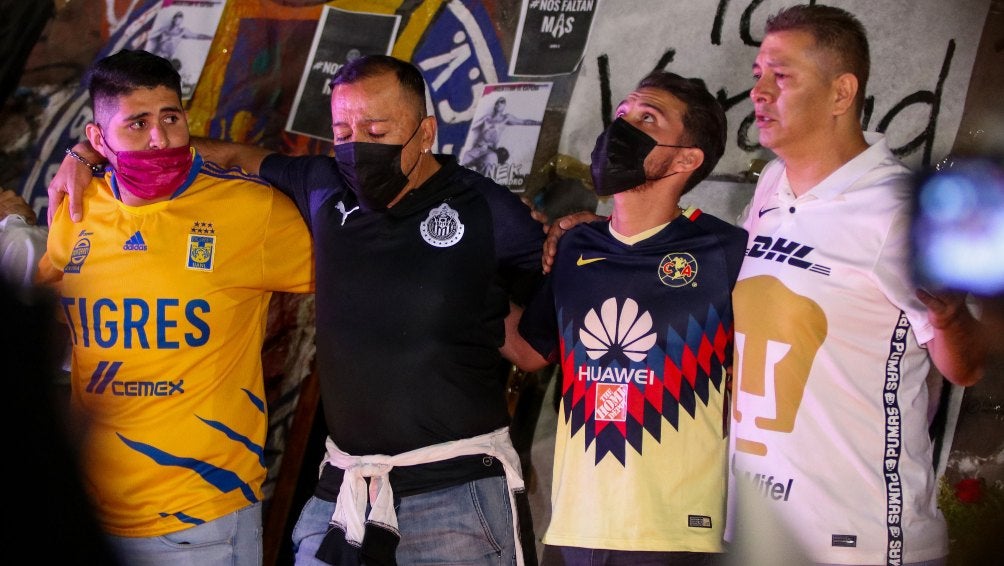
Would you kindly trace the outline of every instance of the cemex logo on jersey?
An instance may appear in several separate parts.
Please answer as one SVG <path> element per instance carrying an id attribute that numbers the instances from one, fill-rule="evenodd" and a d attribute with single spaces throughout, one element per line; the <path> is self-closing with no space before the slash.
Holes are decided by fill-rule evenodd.
<path id="1" fill-rule="evenodd" d="M 84 389 L 88 393 L 99 395 L 110 394 L 116 396 L 143 397 L 165 397 L 184 393 L 184 380 L 170 381 L 118 381 L 114 379 L 123 362 L 118 361 L 112 362 L 102 361 L 97 366 Z"/>

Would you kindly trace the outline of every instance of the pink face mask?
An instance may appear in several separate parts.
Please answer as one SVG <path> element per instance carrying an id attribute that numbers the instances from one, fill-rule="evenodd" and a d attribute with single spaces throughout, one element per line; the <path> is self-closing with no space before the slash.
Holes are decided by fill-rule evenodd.
<path id="1" fill-rule="evenodd" d="M 174 148 L 115 152 L 117 163 L 114 169 L 116 181 L 120 187 L 137 197 L 146 200 L 153 200 L 172 195 L 184 183 L 190 172 L 193 161 L 193 155 L 189 145 Z"/>

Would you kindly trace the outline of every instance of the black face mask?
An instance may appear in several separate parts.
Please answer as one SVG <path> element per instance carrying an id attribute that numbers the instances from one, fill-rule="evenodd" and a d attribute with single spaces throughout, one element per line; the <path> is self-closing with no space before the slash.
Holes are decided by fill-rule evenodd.
<path id="1" fill-rule="evenodd" d="M 674 147 L 692 147 L 658 143 L 653 138 L 621 118 L 617 118 L 597 139 L 591 158 L 591 174 L 593 179 L 595 192 L 600 196 L 609 196 L 641 185 L 646 181 L 664 178 L 676 174 L 674 173 L 652 179 L 645 177 L 644 162 L 650 152 L 657 146 Z"/>
<path id="2" fill-rule="evenodd" d="M 401 157 L 403 149 L 420 129 L 420 125 L 403 145 L 362 142 L 353 142 L 335 145 L 335 158 L 340 171 L 348 186 L 356 196 L 362 208 L 366 210 L 376 211 L 385 210 L 388 204 L 396 198 L 408 183 L 408 176 L 401 171 Z M 418 159 L 412 169 L 417 165 Z"/>

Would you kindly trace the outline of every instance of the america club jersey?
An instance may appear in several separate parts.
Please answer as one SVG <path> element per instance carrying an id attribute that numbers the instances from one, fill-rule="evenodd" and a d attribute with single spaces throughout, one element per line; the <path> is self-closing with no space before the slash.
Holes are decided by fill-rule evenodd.
<path id="1" fill-rule="evenodd" d="M 548 284 L 524 313 L 519 332 L 544 356 L 558 350 L 562 376 L 553 473 L 552 516 L 543 541 L 550 545 L 637 551 L 721 552 L 725 505 L 726 430 L 724 426 L 725 368 L 731 363 L 732 325 L 731 291 L 739 270 L 746 238 L 746 231 L 692 208 L 651 236 L 630 246 L 612 237 L 607 221 L 578 225 L 562 237 Z"/>
<path id="2" fill-rule="evenodd" d="M 311 238 L 293 202 L 262 182 L 233 170 L 225 171 L 197 156 L 190 177 L 170 200 L 138 207 L 124 205 L 117 197 L 113 172 L 92 180 L 84 192 L 84 219 L 76 224 L 69 218 L 67 200 L 60 204 L 50 228 L 46 254 L 41 260 L 38 281 L 56 287 L 72 343 L 71 404 L 79 410 L 85 432 L 80 452 L 85 482 L 105 531 L 117 536 L 148 537 L 174 532 L 218 518 L 262 499 L 261 485 L 267 473 L 263 450 L 267 427 L 261 350 L 271 292 L 308 292 L 313 290 Z"/>

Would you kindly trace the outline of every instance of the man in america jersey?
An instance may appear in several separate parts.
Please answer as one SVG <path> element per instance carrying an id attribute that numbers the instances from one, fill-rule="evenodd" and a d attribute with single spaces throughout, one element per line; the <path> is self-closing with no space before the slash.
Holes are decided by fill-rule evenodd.
<path id="1" fill-rule="evenodd" d="M 592 157 L 593 185 L 600 196 L 613 195 L 613 213 L 611 219 L 578 225 L 562 237 L 546 286 L 527 308 L 520 323 L 520 332 L 540 357 L 560 363 L 562 378 L 554 463 L 551 521 L 545 535 L 544 564 L 573 564 L 599 557 L 634 563 L 709 564 L 721 555 L 725 505 L 726 432 L 723 419 L 732 344 L 731 292 L 743 256 L 746 234 L 742 229 L 693 208 L 685 211 L 678 206 L 680 197 L 708 175 L 724 151 L 726 124 L 723 111 L 701 82 L 658 70 L 643 79 L 618 107 L 615 121 L 598 139 Z"/>

